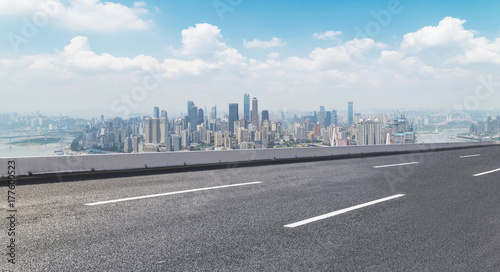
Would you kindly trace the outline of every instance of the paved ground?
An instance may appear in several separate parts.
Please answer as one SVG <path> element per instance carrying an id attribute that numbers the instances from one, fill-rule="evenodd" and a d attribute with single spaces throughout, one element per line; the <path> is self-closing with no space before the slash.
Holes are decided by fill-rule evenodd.
<path id="1" fill-rule="evenodd" d="M 239 168 L 169 174 L 18 186 L 16 190 L 17 218 L 16 236 L 17 264 L 13 266 L 7 263 L 7 256 L 3 253 L 0 268 L 19 271 L 319 271 L 500 271 L 500 171 L 473 176 L 500 168 L 500 146 L 460 150 L 353 159 Z M 289 224 L 327 214 L 325 218 L 294 227 Z M 4 253 L 8 242 L 6 232 L 2 231 L 0 244 Z M 99 202 L 141 196 L 151 197 L 99 204 Z M 7 187 L 1 187 L 0 192 L 7 200 Z M 3 202 L 2 219 L 8 215 Z M 7 218 L 3 219 L 2 225 L 6 231 Z M 212 188 L 207 190 L 185 190 Z M 175 194 L 151 195 L 180 192 Z M 329 213 L 340 211 L 338 215 Z"/>

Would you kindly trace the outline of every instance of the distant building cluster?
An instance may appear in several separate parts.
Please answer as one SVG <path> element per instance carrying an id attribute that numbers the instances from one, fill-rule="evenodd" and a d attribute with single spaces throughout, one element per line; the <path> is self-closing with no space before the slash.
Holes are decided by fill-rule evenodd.
<path id="1" fill-rule="evenodd" d="M 330 110 L 321 105 L 318 111 L 297 113 L 293 112 L 278 112 L 259 108 L 259 98 L 244 94 L 242 109 L 238 103 L 230 103 L 219 113 L 216 105 L 212 106 L 210 111 L 197 105 L 192 101 L 187 101 L 186 114 L 169 117 L 166 110 L 154 107 L 151 115 L 141 116 L 124 119 L 119 117 L 105 119 L 103 115 L 89 120 L 72 118 L 60 115 L 59 117 L 47 117 L 37 113 L 22 115 L 15 113 L 0 115 L 0 129 L 21 133 L 28 133 L 39 137 L 71 135 L 80 135 L 71 146 L 74 152 L 122 152 L 131 153 L 185 151 L 192 150 L 217 150 L 296 147 L 309 146 L 329 146 L 411 144 L 416 142 L 419 135 L 431 135 L 443 130 L 469 130 L 469 134 L 458 133 L 457 137 L 474 140 L 489 139 L 498 139 L 500 132 L 500 116 L 494 118 L 482 112 L 441 113 L 437 112 L 411 112 L 411 117 L 407 118 L 407 113 L 390 113 L 385 112 L 366 114 L 355 112 L 354 103 L 349 101 L 344 111 Z"/>
<path id="2" fill-rule="evenodd" d="M 347 115 L 340 116 L 335 109 L 327 111 L 324 106 L 320 106 L 319 112 L 313 112 L 308 115 L 295 115 L 286 117 L 284 112 L 279 113 L 272 116 L 268 110 L 259 111 L 259 101 L 256 97 L 250 98 L 250 94 L 245 94 L 243 101 L 243 114 L 240 115 L 239 103 L 229 103 L 227 114 L 218 114 L 216 105 L 212 107 L 209 115 L 192 101 L 187 102 L 186 115 L 169 119 L 165 110 L 160 111 L 159 107 L 154 107 L 152 116 L 147 116 L 131 118 L 127 121 L 117 118 L 112 121 L 104 121 L 101 116 L 102 127 L 94 124 L 85 131 L 81 144 L 86 148 L 101 148 L 107 150 L 118 150 L 129 153 L 154 152 L 163 152 L 187 150 L 217 150 L 271 148 L 279 148 L 310 145 L 327 146 L 372 145 L 410 143 L 414 143 L 416 139 L 413 129 L 404 116 L 393 118 L 386 114 L 380 114 L 364 116 L 358 113 L 354 113 L 354 103 L 349 101 Z"/>
<path id="3" fill-rule="evenodd" d="M 500 131 L 500 115 L 495 118 L 488 116 L 487 120 L 484 122 L 477 122 L 477 124 L 472 124 L 470 128 L 470 134 L 475 135 L 494 135 L 499 133 Z"/>

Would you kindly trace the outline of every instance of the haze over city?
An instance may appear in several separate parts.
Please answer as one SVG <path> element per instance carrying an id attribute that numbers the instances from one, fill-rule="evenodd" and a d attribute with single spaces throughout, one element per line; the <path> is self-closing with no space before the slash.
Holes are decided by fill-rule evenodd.
<path id="1" fill-rule="evenodd" d="M 112 1 L 8 1 L 0 3 L 0 61 L 1 92 L 9 101 L 2 106 L 1 112 L 40 112 L 90 118 L 104 114 L 108 116 L 125 116 L 135 113 L 150 113 L 152 107 L 159 106 L 173 113 L 185 113 L 185 101 L 196 100 L 200 107 L 218 106 L 224 110 L 229 103 L 240 103 L 244 92 L 260 98 L 262 108 L 277 112 L 288 111 L 314 111 L 321 105 L 346 112 L 346 102 L 355 100 L 358 110 L 379 109 L 449 108 L 466 103 L 484 81 L 499 85 L 500 41 L 498 10 L 500 3 L 493 1 L 474 3 L 466 1 L 375 1 L 229 1 Z M 471 106 L 473 110 L 498 109 L 499 93 L 484 91 L 488 97 Z"/>

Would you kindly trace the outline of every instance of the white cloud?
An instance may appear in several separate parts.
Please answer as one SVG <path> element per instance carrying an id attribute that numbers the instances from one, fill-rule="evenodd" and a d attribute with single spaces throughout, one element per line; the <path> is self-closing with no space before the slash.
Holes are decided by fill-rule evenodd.
<path id="1" fill-rule="evenodd" d="M 476 37 L 478 33 L 473 30 L 468 30 L 463 27 L 466 21 L 451 17 L 446 17 L 436 26 L 426 26 L 415 32 L 404 35 L 404 39 L 401 45 L 401 51 L 411 54 L 416 54 L 427 59 L 437 59 L 444 62 L 459 64 L 488 63 L 500 64 L 500 38 L 494 41 L 490 41 L 483 37 Z"/>
<path id="2" fill-rule="evenodd" d="M 243 89 L 252 90 L 252 95 L 265 97 L 264 101 L 290 107 L 315 107 L 322 101 L 347 101 L 354 92 L 357 97 L 365 97 L 366 103 L 375 103 L 382 106 L 418 104 L 429 106 L 447 102 L 450 97 L 457 97 L 458 92 L 474 91 L 477 75 L 486 72 L 499 76 L 500 72 L 493 72 L 477 66 L 462 66 L 467 64 L 483 62 L 494 63 L 500 48 L 500 39 L 491 41 L 463 28 L 463 21 L 452 20 L 434 27 L 427 27 L 407 35 L 399 47 L 389 48 L 384 44 L 368 38 L 339 42 L 336 46 L 310 49 L 309 53 L 302 56 L 273 52 L 258 58 L 249 58 L 227 44 L 218 27 L 210 24 L 198 24 L 182 31 L 182 47 L 173 50 L 175 57 L 160 59 L 143 55 L 123 57 L 115 56 L 112 52 L 100 53 L 93 51 L 88 38 L 81 36 L 74 37 L 63 49 L 51 54 L 21 56 L 14 59 L 0 59 L 0 80 L 7 91 L 26 86 L 25 95 L 31 89 L 39 89 L 47 96 L 67 95 L 68 88 L 80 94 L 81 103 L 92 103 L 96 95 L 102 95 L 108 104 L 138 84 L 154 69 L 154 76 L 164 79 L 155 94 L 148 97 L 153 104 L 162 101 L 176 110 L 180 101 L 197 99 L 206 105 L 221 104 L 232 101 L 241 96 L 234 91 Z M 448 35 L 448 31 L 442 32 L 441 26 L 454 31 L 461 30 L 465 33 L 459 34 L 462 45 L 449 44 L 445 39 L 431 40 L 436 30 L 442 35 Z M 446 61 L 429 62 L 424 56 L 442 52 L 441 45 L 445 49 L 449 47 L 453 54 L 446 55 Z M 82 96 L 80 89 L 97 94 Z M 140 105 L 149 111 L 150 104 L 141 101 Z M 411 99 L 401 93 L 412 93 Z M 431 91 L 434 99 L 428 100 Z M 315 97 L 322 97 L 315 101 Z"/>
<path id="3" fill-rule="evenodd" d="M 347 42 L 338 46 L 327 48 L 326 49 L 318 48 L 314 49 L 309 55 L 311 59 L 316 61 L 318 65 L 344 64 L 351 63 L 356 59 L 360 59 L 364 58 L 364 55 L 374 48 L 379 48 L 384 46 L 369 38 L 365 38 L 363 39 L 355 39 Z"/>
<path id="4" fill-rule="evenodd" d="M 327 32 L 315 33 L 314 32 L 313 36 L 315 39 L 326 40 L 332 40 L 337 39 L 337 36 L 339 36 L 343 34 L 341 31 L 325 31 Z"/>
<path id="5" fill-rule="evenodd" d="M 104 2 L 100 0 L 71 0 L 62 2 L 59 0 L 2 0 L 0 3 L 0 15 L 18 15 L 43 14 L 47 16 L 48 22 L 62 28 L 79 31 L 83 30 L 100 32 L 104 32 L 122 30 L 141 30 L 148 29 L 152 22 L 141 17 L 149 13 L 144 2 L 135 2 L 132 7 L 128 7 L 119 3 L 108 2 Z"/>
<path id="6" fill-rule="evenodd" d="M 201 24 L 196 24 L 195 27 L 190 27 L 187 29 L 182 30 L 181 34 L 182 36 L 182 48 L 178 49 L 174 49 L 174 51 L 177 55 L 195 57 L 209 57 L 213 56 L 216 51 L 222 51 L 228 48 L 226 44 L 222 40 L 221 42 L 222 37 L 221 30 L 216 26 L 206 23 Z"/>
<path id="7" fill-rule="evenodd" d="M 427 26 L 415 32 L 404 35 L 404 39 L 401 45 L 402 50 L 414 53 L 436 48 L 454 48 L 467 46 L 468 41 L 472 40 L 474 35 L 473 31 L 463 29 L 463 25 L 466 21 L 451 17 L 447 17 L 440 21 L 439 26 Z"/>
<path id="8" fill-rule="evenodd" d="M 272 52 L 270 53 L 266 56 L 270 59 L 277 59 L 280 55 L 280 53 L 276 52 Z"/>
<path id="9" fill-rule="evenodd" d="M 286 45 L 286 42 L 283 41 L 279 38 L 274 37 L 269 41 L 262 41 L 257 39 L 251 40 L 253 41 L 247 42 L 245 39 L 244 43 L 244 47 L 247 48 L 260 48 L 264 49 L 267 48 L 282 47 Z"/>
<path id="10" fill-rule="evenodd" d="M 461 54 L 454 57 L 450 58 L 450 62 L 462 64 L 466 65 L 468 64 L 483 63 L 500 64 L 500 38 L 498 38 L 492 42 L 483 37 L 479 37 L 481 38 L 476 38 L 470 41 L 471 47 L 467 50 Z"/>
<path id="11" fill-rule="evenodd" d="M 150 63 L 157 61 L 152 58 L 140 55 L 132 59 L 116 57 L 106 53 L 99 55 L 92 51 L 89 46 L 87 37 L 79 36 L 72 39 L 70 44 L 64 47 L 63 53 L 59 55 L 59 61 L 63 62 L 67 68 L 72 68 L 96 71 L 123 71 L 133 69 L 141 69 L 152 64 Z"/>
<path id="12" fill-rule="evenodd" d="M 37 6 L 39 1 L 33 0 L 4 0 L 0 1 L 0 15 L 17 15 L 26 13 L 35 10 L 36 6 Z"/>

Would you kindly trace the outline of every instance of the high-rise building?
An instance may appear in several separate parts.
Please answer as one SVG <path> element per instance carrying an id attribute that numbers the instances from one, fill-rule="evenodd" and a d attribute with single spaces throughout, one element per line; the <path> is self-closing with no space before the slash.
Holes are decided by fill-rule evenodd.
<path id="1" fill-rule="evenodd" d="M 354 122 L 354 117 L 353 102 L 348 102 L 348 125 L 352 125 Z"/>
<path id="2" fill-rule="evenodd" d="M 181 133 L 181 146 L 184 148 L 188 147 L 190 145 L 190 141 L 189 132 L 185 130 L 184 129 Z"/>
<path id="3" fill-rule="evenodd" d="M 394 143 L 399 144 L 410 144 L 415 143 L 416 139 L 412 126 L 408 124 L 408 121 L 404 115 L 401 115 L 396 117 L 391 125 L 392 127 L 392 138 Z"/>
<path id="4" fill-rule="evenodd" d="M 217 118 L 217 111 L 216 106 L 215 104 L 212 108 L 211 115 L 211 119 L 214 120 Z"/>
<path id="5" fill-rule="evenodd" d="M 358 124 L 357 125 L 357 132 L 356 137 L 357 145 L 379 145 L 383 144 L 383 139 L 381 133 L 381 126 L 380 122 L 366 121 L 368 122 L 362 122 Z"/>
<path id="6" fill-rule="evenodd" d="M 152 118 L 151 121 L 151 143 L 158 144 L 159 144 L 161 140 L 160 123 L 160 119 L 156 118 Z"/>
<path id="7" fill-rule="evenodd" d="M 318 118 L 318 124 L 323 125 L 321 126 L 326 126 L 324 125 L 325 117 L 325 108 L 324 106 L 320 106 L 320 110 Z"/>
<path id="8" fill-rule="evenodd" d="M 338 117 L 337 112 L 336 110 L 332 110 L 331 114 L 332 116 L 332 125 L 333 123 L 336 127 L 338 124 Z"/>
<path id="9" fill-rule="evenodd" d="M 161 118 L 168 118 L 167 111 L 165 110 L 161 110 Z"/>
<path id="10" fill-rule="evenodd" d="M 187 101 L 187 111 L 189 114 L 189 110 L 193 107 L 194 107 L 194 102 L 192 101 Z"/>
<path id="11" fill-rule="evenodd" d="M 199 124 L 203 123 L 204 117 L 204 113 L 203 109 L 200 108 L 198 111 L 197 122 L 197 124 Z"/>
<path id="12" fill-rule="evenodd" d="M 124 144 L 124 151 L 125 153 L 129 153 L 133 151 L 132 139 L 130 137 L 126 137 Z"/>
<path id="13" fill-rule="evenodd" d="M 220 131 L 218 131 L 214 133 L 214 146 L 215 148 L 219 148 L 223 146 L 224 145 L 223 138 L 223 133 Z"/>
<path id="14" fill-rule="evenodd" d="M 160 143 L 164 143 L 164 144 L 168 143 L 166 141 L 169 135 L 169 126 L 168 119 L 164 117 L 162 117 L 160 123 L 160 135 L 161 133 L 160 139 Z"/>
<path id="15" fill-rule="evenodd" d="M 193 105 L 190 109 L 189 113 L 188 114 L 189 132 L 191 132 L 195 131 L 198 123 L 198 109 L 197 107 Z"/>
<path id="16" fill-rule="evenodd" d="M 259 128 L 259 124 L 260 122 L 258 114 L 258 101 L 257 97 L 254 97 L 252 100 L 252 127 L 256 130 L 260 129 Z"/>
<path id="17" fill-rule="evenodd" d="M 238 111 L 238 104 L 236 103 L 230 103 L 229 106 L 229 129 L 230 133 L 234 133 L 234 122 L 238 120 L 239 120 Z"/>
<path id="18" fill-rule="evenodd" d="M 166 152 L 171 151 L 172 151 L 172 138 L 170 137 L 166 137 L 165 140 L 165 150 Z"/>
<path id="19" fill-rule="evenodd" d="M 152 143 L 153 132 L 152 129 L 152 119 L 148 117 L 149 118 L 145 118 L 144 123 L 144 139 L 145 143 Z"/>
<path id="20" fill-rule="evenodd" d="M 192 120 L 196 120 L 195 121 L 196 124 L 197 114 L 197 110 L 196 110 L 193 115 L 194 102 L 192 101 L 187 101 L 187 117 L 185 118 L 186 122 L 185 127 L 186 125 L 186 129 L 190 123 L 191 125 Z M 191 126 L 191 129 L 193 129 L 193 126 Z"/>
<path id="21" fill-rule="evenodd" d="M 357 124 L 363 121 L 363 117 L 362 117 L 361 113 L 355 113 L 354 116 L 354 124 Z"/>
<path id="22" fill-rule="evenodd" d="M 139 147 L 141 143 L 142 137 L 140 136 L 134 136 L 132 142 L 132 152 L 134 153 L 138 153 L 139 151 Z"/>
<path id="23" fill-rule="evenodd" d="M 269 139 L 269 135 L 268 128 L 270 127 L 266 126 L 262 126 L 262 129 L 261 134 L 262 132 L 261 140 L 262 142 L 267 143 Z"/>
<path id="24" fill-rule="evenodd" d="M 181 148 L 181 140 L 180 136 L 176 135 L 174 135 L 171 137 L 172 143 L 172 150 L 175 151 L 179 151 Z"/>
<path id="25" fill-rule="evenodd" d="M 266 120 L 270 121 L 269 120 L 269 114 L 268 110 L 263 110 L 262 113 L 262 122 L 264 122 Z"/>
<path id="26" fill-rule="evenodd" d="M 250 95 L 248 94 L 244 94 L 244 114 L 243 118 L 246 119 L 247 122 L 250 121 Z"/>
<path id="27" fill-rule="evenodd" d="M 154 107 L 154 116 L 152 117 L 157 118 L 159 119 L 160 118 L 159 113 L 159 107 Z"/>
<path id="28" fill-rule="evenodd" d="M 325 111 L 324 127 L 327 128 L 331 125 L 332 121 L 332 112 L 328 111 L 326 113 Z"/>

